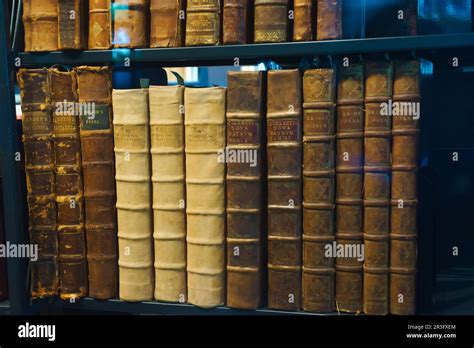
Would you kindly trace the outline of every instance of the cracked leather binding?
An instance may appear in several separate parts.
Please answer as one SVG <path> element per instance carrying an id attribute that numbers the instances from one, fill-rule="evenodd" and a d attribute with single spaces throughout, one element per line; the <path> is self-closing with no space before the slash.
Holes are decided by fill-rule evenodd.
<path id="1" fill-rule="evenodd" d="M 148 41 L 149 34 L 148 30 L 149 4 L 149 0 L 114 0 L 113 9 L 113 46 L 116 48 L 137 48 L 148 47 Z"/>
<path id="2" fill-rule="evenodd" d="M 213 45 L 219 45 L 221 40 L 220 35 L 221 9 L 221 0 L 187 0 L 186 19 L 186 33 L 185 42 L 186 46 Z"/>
<path id="3" fill-rule="evenodd" d="M 84 16 L 85 18 L 84 9 L 84 0 L 58 0 L 58 25 L 59 29 L 58 36 L 58 46 L 59 50 L 76 49 L 83 49 L 85 45 L 84 36 Z"/>
<path id="4" fill-rule="evenodd" d="M 109 49 L 111 46 L 111 32 L 112 28 L 111 21 L 111 0 L 89 0 L 89 19 L 88 42 L 88 49 Z"/>
<path id="5" fill-rule="evenodd" d="M 294 0 L 294 12 L 293 35 L 293 41 L 309 41 L 314 40 L 315 36 L 315 32 L 316 26 L 314 21 L 316 10 L 313 0 Z"/>
<path id="6" fill-rule="evenodd" d="M 58 50 L 58 0 L 23 0 L 23 13 L 22 18 L 24 26 L 24 37 L 25 51 L 27 52 L 40 51 L 54 51 Z"/>
<path id="7" fill-rule="evenodd" d="M 150 47 L 178 47 L 183 45 L 184 30 L 183 29 L 184 19 L 181 14 L 184 13 L 184 0 L 151 0 L 150 9 Z"/>
<path id="8" fill-rule="evenodd" d="M 224 0 L 223 11 L 223 44 L 245 44 L 248 40 L 248 29 L 250 14 L 250 8 L 251 0 Z"/>
<path id="9" fill-rule="evenodd" d="M 342 0 L 317 0 L 317 19 L 316 40 L 323 40 L 342 39 Z"/>
<path id="10" fill-rule="evenodd" d="M 288 17 L 288 0 L 255 0 L 254 5 L 254 42 L 257 43 L 283 42 L 287 41 L 289 28 Z"/>

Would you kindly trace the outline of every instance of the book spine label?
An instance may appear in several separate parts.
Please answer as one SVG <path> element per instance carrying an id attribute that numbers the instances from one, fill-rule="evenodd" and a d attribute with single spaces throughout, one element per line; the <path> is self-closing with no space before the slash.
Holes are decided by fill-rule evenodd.
<path id="1" fill-rule="evenodd" d="M 183 36 L 184 32 L 182 27 L 184 23 L 184 0 L 151 0 L 150 9 L 151 24 L 150 27 L 150 47 L 178 47 L 183 45 Z"/>
<path id="2" fill-rule="evenodd" d="M 227 305 L 234 308 L 249 309 L 258 309 L 262 303 L 262 200 L 263 196 L 262 181 L 262 135 L 263 127 L 262 104 L 263 81 L 261 72 L 228 72 L 227 114 L 227 146 L 226 150 L 229 158 L 227 165 Z M 239 153 L 244 156 L 239 160 Z"/>
<path id="3" fill-rule="evenodd" d="M 83 14 L 83 0 L 58 0 L 58 12 L 59 40 L 58 45 L 60 50 L 69 49 L 84 49 Z"/>
<path id="4" fill-rule="evenodd" d="M 78 92 L 79 102 L 88 106 L 89 112 L 81 115 L 80 132 L 84 184 L 85 212 L 88 269 L 89 275 L 89 296 L 99 299 L 108 299 L 117 297 L 117 247 L 114 170 L 114 153 L 113 134 L 111 116 L 111 79 L 109 67 L 83 67 L 76 68 L 78 83 Z"/>
<path id="5" fill-rule="evenodd" d="M 287 41 L 288 35 L 288 0 L 255 0 L 254 4 L 255 8 L 254 43 L 276 42 L 283 42 Z"/>
<path id="6" fill-rule="evenodd" d="M 313 0 L 294 0 L 294 20 L 293 41 L 309 41 L 314 40 L 315 25 L 313 21 L 315 9 L 313 7 Z"/>
<path id="7" fill-rule="evenodd" d="M 323 40 L 340 39 L 342 36 L 342 0 L 317 0 L 317 40 Z"/>
<path id="8" fill-rule="evenodd" d="M 133 48 L 148 47 L 148 24 L 149 0 L 115 0 L 113 7 L 114 11 L 113 22 L 113 46 L 117 48 L 123 47 L 128 48 Z"/>
<path id="9" fill-rule="evenodd" d="M 29 228 L 30 242 L 38 245 L 38 260 L 31 263 L 32 298 L 38 298 L 57 294 L 59 284 L 57 255 L 58 251 L 58 242 L 56 226 L 56 211 L 53 144 L 52 139 L 52 130 L 50 77 L 47 69 L 19 69 L 18 76 L 22 104 L 23 144 L 24 142 L 27 198 L 29 214 Z"/>
<path id="10" fill-rule="evenodd" d="M 152 167 L 154 226 L 155 282 L 155 299 L 172 302 L 187 302 L 186 272 L 186 225 L 185 202 L 186 198 L 185 187 L 184 152 L 184 86 L 151 86 L 149 90 L 150 121 Z"/>
<path id="11" fill-rule="evenodd" d="M 23 16 L 25 49 L 26 52 L 41 51 L 54 51 L 58 50 L 58 0 L 23 0 Z"/>
<path id="12" fill-rule="evenodd" d="M 224 0 L 223 17 L 223 44 L 243 44 L 247 43 L 247 38 L 248 26 L 247 19 L 249 15 L 249 0 Z"/>
<path id="13" fill-rule="evenodd" d="M 89 0 L 89 19 L 88 42 L 88 49 L 109 49 L 111 46 L 111 4 L 112 0 Z"/>
<path id="14" fill-rule="evenodd" d="M 220 42 L 221 0 L 190 0 L 187 2 L 186 19 L 186 46 L 209 45 L 218 45 Z"/>
<path id="15" fill-rule="evenodd" d="M 335 73 L 333 69 L 312 69 L 305 72 L 303 78 L 304 113 L 303 122 L 303 231 L 303 273 L 302 277 L 303 305 L 304 310 L 316 312 L 332 312 L 334 308 L 334 279 L 335 275 L 334 258 L 325 256 L 326 245 L 333 245 L 335 230 L 334 225 L 335 177 L 335 150 L 334 146 L 335 134 L 335 104 L 336 86 Z"/>
<path id="16" fill-rule="evenodd" d="M 186 112 L 185 121 L 186 167 L 187 213 L 187 244 L 188 302 L 201 307 L 212 307 L 223 305 L 225 294 L 225 163 L 219 160 L 219 154 L 223 153 L 225 146 L 225 89 L 218 87 L 193 89 L 189 88 L 185 90 L 185 108 Z"/>
<path id="17" fill-rule="evenodd" d="M 267 130 L 267 159 L 268 196 L 267 200 L 268 208 L 268 307 L 274 309 L 291 310 L 298 311 L 301 306 L 301 229 L 302 219 L 301 215 L 302 197 L 302 111 L 301 78 L 298 70 L 277 70 L 268 72 Z"/>

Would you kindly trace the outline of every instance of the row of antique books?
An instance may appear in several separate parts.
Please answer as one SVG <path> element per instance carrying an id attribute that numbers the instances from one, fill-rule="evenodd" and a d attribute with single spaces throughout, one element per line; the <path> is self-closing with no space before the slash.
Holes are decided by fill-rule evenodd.
<path id="1" fill-rule="evenodd" d="M 228 72 L 228 88 L 216 87 L 151 86 L 144 89 L 112 90 L 109 67 L 77 67 L 70 71 L 51 69 L 20 69 L 18 76 L 21 92 L 31 242 L 39 244 L 39 260 L 32 263 L 32 297 L 56 295 L 66 299 L 90 296 L 99 299 L 120 298 L 127 301 L 159 301 L 186 302 L 202 307 L 227 306 L 252 310 L 264 305 L 278 310 L 326 312 L 339 311 L 373 314 L 412 314 L 415 310 L 417 179 L 417 153 L 419 106 L 419 61 L 364 61 L 344 66 L 304 70 L 273 70 L 265 72 Z"/>
<path id="2" fill-rule="evenodd" d="M 271 0 L 156 0 L 113 0 L 89 1 L 87 10 L 85 0 L 23 0 L 23 20 L 25 31 L 25 51 L 48 51 L 89 48 L 94 49 L 153 47 L 167 47 L 277 42 L 322 40 L 361 37 L 364 30 L 364 0 Z M 385 4 L 389 7 L 384 15 L 378 13 L 381 7 L 379 3 L 373 5 L 373 20 L 385 23 L 372 31 L 369 25 L 368 32 L 383 35 L 383 28 L 390 28 L 388 35 L 416 35 L 417 11 L 417 0 L 398 0 Z"/>

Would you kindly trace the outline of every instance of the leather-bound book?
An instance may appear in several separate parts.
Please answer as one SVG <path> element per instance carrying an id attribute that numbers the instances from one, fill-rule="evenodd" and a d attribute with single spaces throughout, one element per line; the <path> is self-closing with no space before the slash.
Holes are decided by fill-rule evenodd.
<path id="1" fill-rule="evenodd" d="M 400 36 L 417 35 L 417 16 L 418 0 L 393 0 L 383 3 L 379 0 L 366 0 L 366 12 L 365 16 L 366 24 L 366 37 L 379 37 Z M 442 9 L 441 12 L 450 12 L 445 9 Z"/>
<path id="2" fill-rule="evenodd" d="M 340 66 L 338 80 L 337 119 L 336 147 L 337 151 L 336 158 L 336 241 L 338 245 L 350 245 L 358 247 L 363 241 L 363 221 L 364 211 L 363 207 L 364 159 L 364 65 L 360 63 L 351 63 L 348 67 Z M 356 257 L 336 258 L 336 286 L 335 293 L 338 311 L 357 313 L 362 312 L 363 261 Z"/>
<path id="3" fill-rule="evenodd" d="M 317 36 L 316 35 L 317 40 L 321 40 L 342 39 L 342 0 L 317 0 L 317 26 L 316 30 Z"/>
<path id="4" fill-rule="evenodd" d="M 53 133 L 56 187 L 57 225 L 59 250 L 60 297 L 64 299 L 79 298 L 87 295 L 88 285 L 85 241 L 83 191 L 80 141 L 79 134 L 79 116 L 75 109 L 71 113 L 71 107 L 77 105 L 78 98 L 77 91 L 77 81 L 75 71 L 63 72 L 55 68 L 50 68 L 51 86 L 51 97 L 53 109 Z"/>
<path id="5" fill-rule="evenodd" d="M 188 287 L 188 302 L 201 307 L 213 307 L 225 304 L 225 296 L 225 163 L 219 160 L 219 155 L 225 150 L 225 115 L 226 89 L 219 87 L 209 88 L 186 88 L 185 93 L 185 108 L 186 180 L 187 201 L 186 205 L 187 221 L 187 265 Z"/>
<path id="6" fill-rule="evenodd" d="M 113 118 L 116 173 L 118 241 L 119 251 L 119 298 L 128 301 L 147 301 L 153 298 L 154 285 L 152 228 L 151 197 L 151 179 L 148 100 L 148 89 L 130 89 L 126 90 L 113 90 L 112 97 L 114 114 Z"/>
<path id="7" fill-rule="evenodd" d="M 58 47 L 60 50 L 77 49 L 82 49 L 85 47 L 84 34 L 84 20 L 85 16 L 84 11 L 84 0 L 57 0 L 58 4 L 58 24 L 59 28 L 58 37 Z"/>
<path id="8" fill-rule="evenodd" d="M 364 151 L 365 155 L 364 172 L 364 252 L 363 309 L 366 314 L 384 315 L 388 313 L 389 285 L 389 244 L 390 222 L 390 182 L 391 160 L 391 128 L 392 120 L 390 115 L 384 115 L 383 103 L 388 103 L 392 95 L 393 67 L 391 62 L 379 61 L 374 61 L 366 63 L 365 98 L 365 142 Z"/>
<path id="9" fill-rule="evenodd" d="M 293 41 L 309 41 L 314 40 L 315 36 L 315 31 L 316 27 L 315 22 L 315 18 L 316 8 L 314 8 L 314 0 L 294 0 L 294 8 Z"/>
<path id="10" fill-rule="evenodd" d="M 23 16 L 25 52 L 41 51 L 53 51 L 58 50 L 58 0 L 23 0 Z"/>
<path id="11" fill-rule="evenodd" d="M 399 108 L 403 113 L 393 116 L 392 143 L 392 164 L 391 223 L 390 290 L 390 310 L 391 314 L 408 315 L 415 315 L 415 294 L 417 235 L 417 179 L 419 128 L 418 123 L 420 116 L 420 85 L 419 81 L 420 71 L 420 62 L 416 60 L 409 61 L 400 60 L 395 61 L 394 74 L 393 103 L 410 103 L 412 113 L 409 108 Z"/>
<path id="12" fill-rule="evenodd" d="M 90 114 L 81 117 L 80 132 L 84 187 L 85 209 L 85 220 L 87 247 L 87 254 L 89 281 L 89 296 L 99 299 L 108 299 L 116 297 L 118 280 L 117 271 L 117 244 L 115 198 L 114 151 L 111 100 L 111 73 L 108 67 L 95 67 L 81 66 L 76 69 L 78 84 L 78 92 L 79 102 L 94 108 Z"/>
<path id="13" fill-rule="evenodd" d="M 128 48 L 133 48 L 148 47 L 148 26 L 149 0 L 114 0 L 113 9 L 113 46 L 117 48 L 123 47 Z"/>
<path id="14" fill-rule="evenodd" d="M 184 31 L 184 0 L 151 0 L 150 7 L 150 18 L 151 22 L 150 27 L 150 47 L 178 47 L 183 45 Z"/>
<path id="15" fill-rule="evenodd" d="M 262 264 L 263 202 L 264 192 L 262 178 L 263 151 L 262 146 L 263 130 L 263 76 L 261 72 L 239 72 L 229 71 L 228 76 L 227 112 L 226 116 L 227 150 L 230 156 L 238 156 L 239 152 L 248 160 L 232 161 L 227 162 L 227 305 L 234 308 L 249 309 L 258 309 L 262 304 Z"/>
<path id="16" fill-rule="evenodd" d="M 8 298 L 8 292 L 7 271 L 7 264 L 5 258 L 0 258 L 0 302 Z M 5 244 L 6 241 L 5 238 L 4 213 L 3 198 L 0 202 L 0 244 Z M 3 191 L 2 182 L 0 178 L 0 197 L 3 197 Z"/>
<path id="17" fill-rule="evenodd" d="M 223 0 L 223 44 L 243 44 L 247 43 L 248 37 L 248 29 L 250 14 L 251 12 L 249 8 L 251 1 L 249 0 Z"/>
<path id="18" fill-rule="evenodd" d="M 186 302 L 187 298 L 186 273 L 186 218 L 185 207 L 186 195 L 185 191 L 184 142 L 184 86 L 150 86 L 149 91 L 151 148 L 152 166 L 154 225 L 155 287 L 154 296 L 156 300 L 174 302 Z"/>
<path id="19" fill-rule="evenodd" d="M 27 196 L 29 215 L 29 227 L 30 243 L 38 245 L 38 260 L 31 263 L 31 292 L 32 298 L 51 296 L 57 294 L 59 282 L 58 273 L 58 242 L 56 226 L 56 213 L 54 163 L 54 158 L 52 136 L 53 129 L 51 111 L 50 75 L 47 69 L 20 69 L 18 73 L 18 81 L 20 88 L 23 119 L 22 118 L 26 177 Z"/>
<path id="20" fill-rule="evenodd" d="M 221 0 L 187 0 L 186 19 L 186 29 L 185 46 L 216 45 L 220 44 Z"/>
<path id="21" fill-rule="evenodd" d="M 267 135 L 268 223 L 268 307 L 274 309 L 298 311 L 301 306 L 301 243 L 302 221 L 302 112 L 301 78 L 300 72 L 296 70 L 276 70 L 268 72 L 267 125 Z"/>
<path id="22" fill-rule="evenodd" d="M 111 46 L 111 35 L 112 31 L 111 18 L 111 0 L 89 0 L 89 19 L 88 42 L 88 49 L 109 49 Z"/>
<path id="23" fill-rule="evenodd" d="M 284 42 L 288 40 L 289 23 L 288 18 L 288 0 L 254 0 L 254 42 L 259 43 Z"/>
<path id="24" fill-rule="evenodd" d="M 332 245 L 335 239 L 335 221 L 334 217 L 335 207 L 335 126 L 336 73 L 334 69 L 326 68 L 322 69 L 313 69 L 305 71 L 303 78 L 303 106 L 304 110 L 303 125 L 303 257 L 302 296 L 303 310 L 317 312 L 334 312 L 334 283 L 335 277 L 334 258 L 325 255 L 327 245 Z"/>

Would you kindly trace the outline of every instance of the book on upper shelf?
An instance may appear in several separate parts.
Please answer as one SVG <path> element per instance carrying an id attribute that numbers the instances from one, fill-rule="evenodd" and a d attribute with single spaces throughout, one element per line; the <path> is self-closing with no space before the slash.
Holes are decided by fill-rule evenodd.
<path id="1" fill-rule="evenodd" d="M 24 26 L 24 48 L 26 52 L 45 51 L 54 51 L 58 50 L 58 0 L 23 0 L 23 13 L 22 18 Z"/>
<path id="2" fill-rule="evenodd" d="M 149 0 L 114 0 L 112 7 L 113 31 L 113 35 L 112 40 L 114 48 L 141 48 L 148 47 L 149 43 Z"/>
<path id="3" fill-rule="evenodd" d="M 89 17 L 88 40 L 88 49 L 109 49 L 112 44 L 112 23 L 111 8 L 112 0 L 89 0 Z"/>
<path id="4" fill-rule="evenodd" d="M 249 43 L 251 21 L 253 12 L 251 10 L 251 6 L 252 2 L 249 0 L 223 0 L 223 27 L 222 31 L 223 37 L 223 44 L 244 44 Z"/>
<path id="5" fill-rule="evenodd" d="M 215 45 L 219 45 L 221 42 L 221 8 L 222 4 L 221 0 L 187 0 L 186 17 L 186 24 L 185 45 L 188 46 Z"/>
<path id="6" fill-rule="evenodd" d="M 84 10 L 85 0 L 57 0 L 58 4 L 58 50 L 82 49 L 85 48 L 85 15 Z"/>
<path id="7" fill-rule="evenodd" d="M 288 0 L 254 0 L 254 42 L 257 43 L 284 42 L 288 40 L 289 34 L 289 27 L 288 12 L 289 4 Z"/>
<path id="8" fill-rule="evenodd" d="M 150 7 L 150 47 L 178 47 L 183 46 L 184 38 L 184 8 L 185 0 L 151 0 Z"/>

